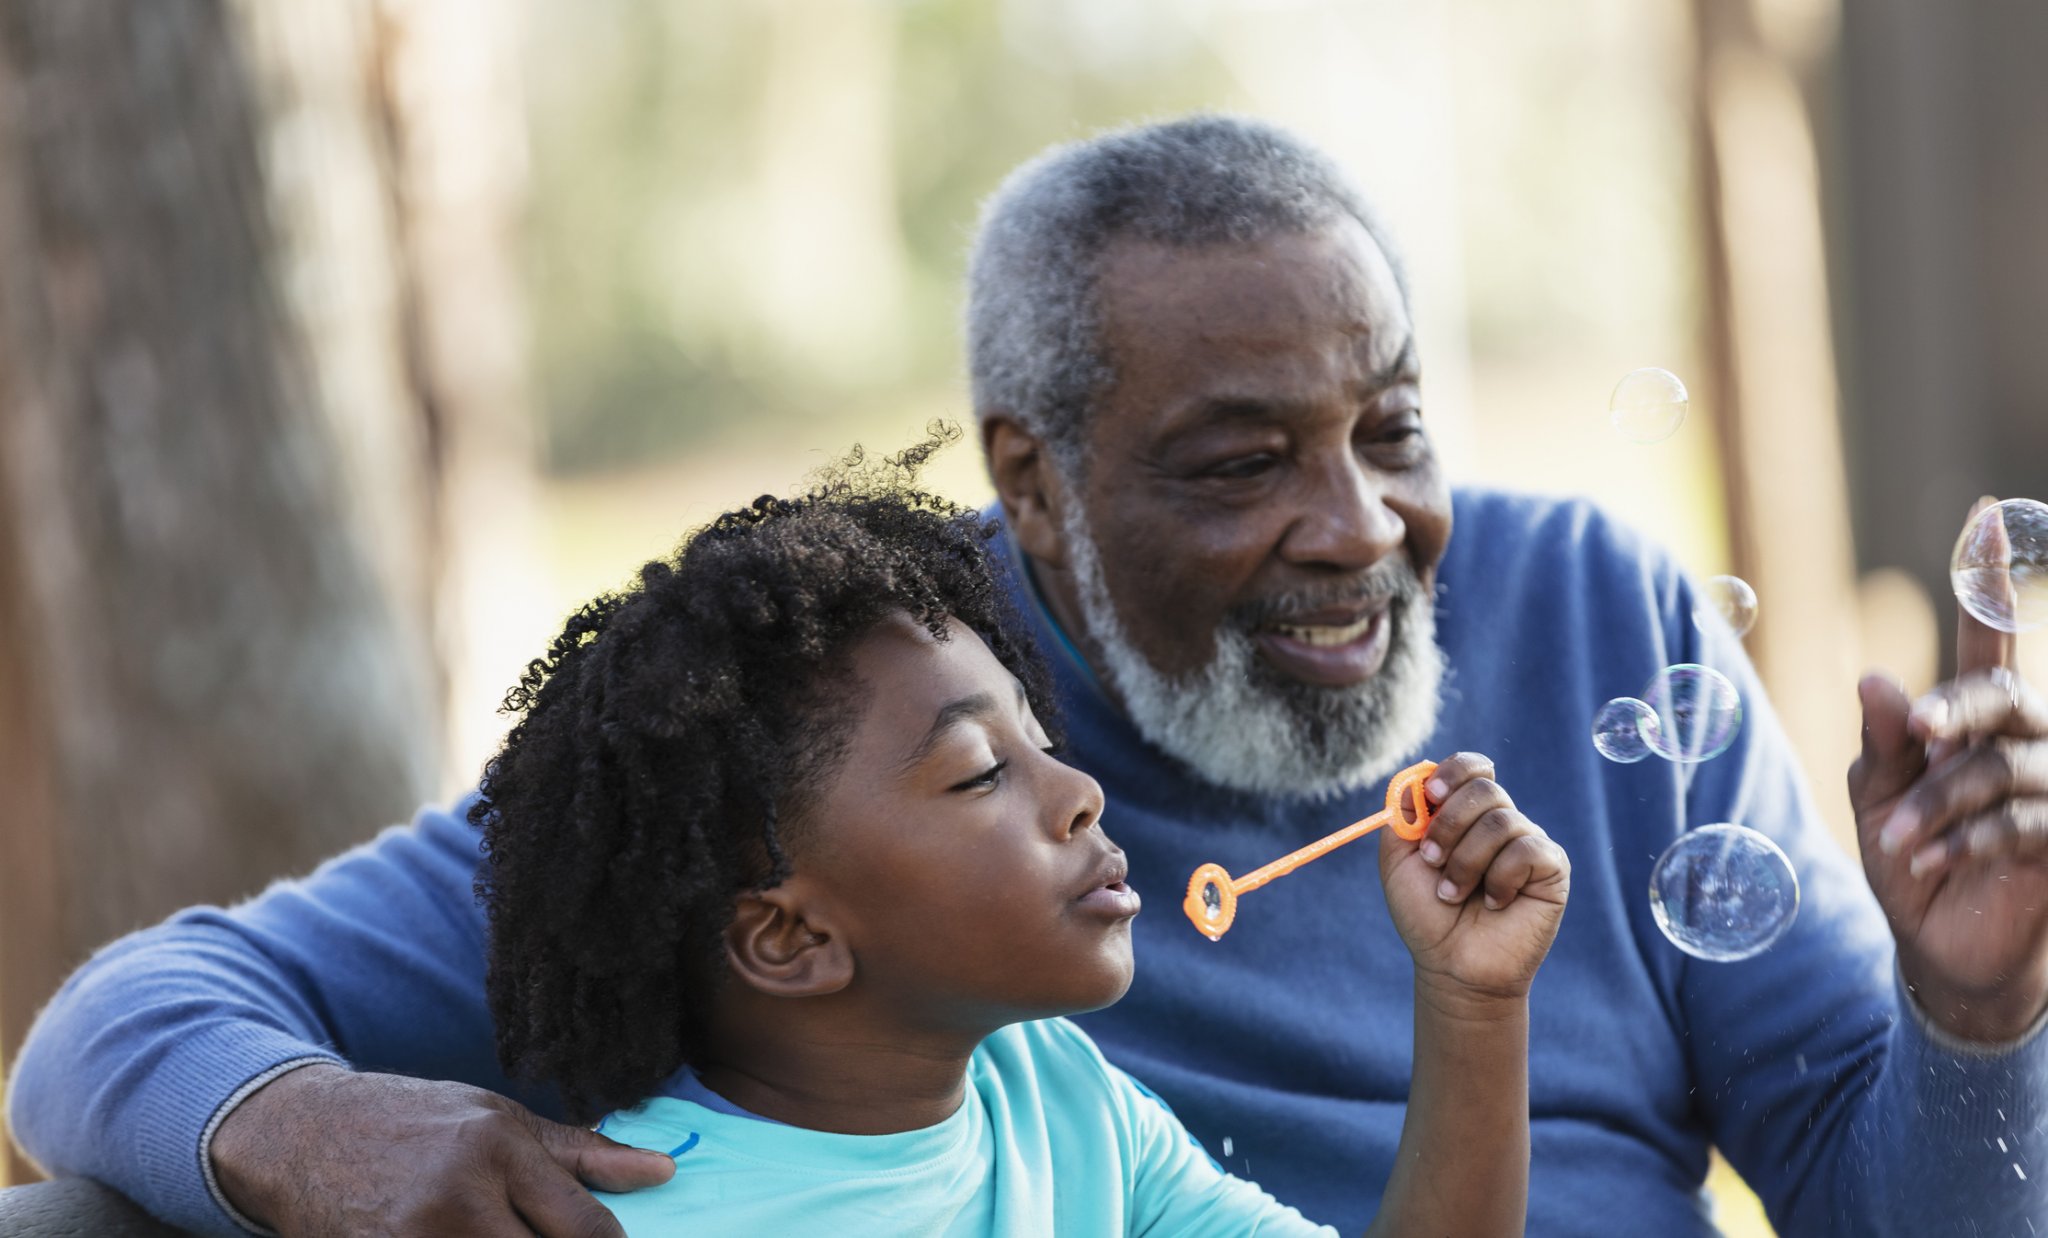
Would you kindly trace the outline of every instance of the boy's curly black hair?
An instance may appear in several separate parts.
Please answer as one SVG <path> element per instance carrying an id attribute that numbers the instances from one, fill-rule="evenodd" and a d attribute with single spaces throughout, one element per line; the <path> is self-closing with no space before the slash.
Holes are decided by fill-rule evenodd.
<path id="1" fill-rule="evenodd" d="M 794 498 L 762 497 L 695 532 L 672 558 L 643 566 L 637 588 L 599 597 L 570 618 L 545 658 L 533 661 L 504 704 L 521 718 L 486 769 L 469 819 L 484 832 L 485 860 L 475 885 L 490 919 L 487 988 L 502 1064 L 515 1075 L 555 1085 L 578 1120 L 642 1101 L 700 1050 L 709 999 L 725 973 L 721 942 L 739 892 L 779 884 L 790 872 L 791 827 L 801 828 L 806 795 L 840 755 L 859 713 L 849 663 L 852 646 L 884 618 L 902 612 L 943 639 L 949 615 L 976 632 L 1023 685 L 1032 708 L 1049 728 L 1057 726 L 1045 673 L 994 578 L 986 544 L 993 528 L 972 512 L 915 487 L 918 468 L 959 430 L 935 423 L 927 440 L 875 466 L 856 450 Z"/>

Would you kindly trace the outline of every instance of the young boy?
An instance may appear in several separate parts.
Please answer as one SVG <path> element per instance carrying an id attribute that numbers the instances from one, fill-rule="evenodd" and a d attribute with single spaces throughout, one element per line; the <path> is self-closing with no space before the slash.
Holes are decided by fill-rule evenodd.
<path id="1" fill-rule="evenodd" d="M 631 1235 L 1230 1234 L 1329 1233 L 1212 1162 L 1164 1106 L 1061 1017 L 1116 1002 L 1132 978 L 1130 922 L 1141 902 L 1103 825 L 1101 788 L 1058 758 L 1046 678 L 1006 611 L 975 515 L 910 488 L 934 441 L 865 473 L 842 469 L 796 500 L 761 499 L 699 531 L 672 560 L 646 565 L 637 588 L 586 606 L 507 698 L 522 718 L 486 772 L 476 812 L 489 856 L 478 883 L 491 919 L 489 995 L 507 1068 L 559 1086 L 573 1111 L 614 1139 L 671 1155 L 678 1172 L 661 1188 L 604 1198 Z M 1414 1081 L 1397 1164 L 1372 1234 L 1520 1235 L 1527 1188 L 1526 1039 L 1528 986 L 1555 933 L 1569 884 L 1569 862 L 1548 838 L 1499 855 L 1489 885 L 1511 891 L 1498 908 L 1442 905 L 1413 845 L 1382 831 L 1382 873 L 1390 909 L 1417 962 Z"/>

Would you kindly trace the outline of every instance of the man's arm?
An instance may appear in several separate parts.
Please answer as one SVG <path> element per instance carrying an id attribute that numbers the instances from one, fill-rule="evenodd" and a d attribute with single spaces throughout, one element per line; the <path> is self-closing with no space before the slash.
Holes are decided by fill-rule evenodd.
<path id="1" fill-rule="evenodd" d="M 25 1151 L 53 1174 L 84 1174 L 114 1185 L 166 1220 L 204 1233 L 243 1233 L 209 1178 L 220 1165 L 216 1144 L 262 1150 L 273 1172 L 294 1172 L 296 1154 L 323 1151 L 322 1164 L 368 1168 L 374 1161 L 339 1145 L 386 1146 L 421 1113 L 427 1126 L 451 1104 L 440 1088 L 457 1088 L 487 1120 L 464 1129 L 503 1148 L 499 1161 L 539 1139 L 503 1129 L 554 1130 L 518 1106 L 462 1085 L 517 1095 L 498 1070 L 482 985 L 484 927 L 472 894 L 478 837 L 457 812 L 431 812 L 234 909 L 198 908 L 106 947 L 75 974 L 41 1014 L 21 1051 L 8 1092 L 10 1125 Z M 317 1229 L 275 1211 L 250 1219 L 280 1225 L 286 1233 L 403 1232 L 387 1227 Z M 353 1064 L 354 1072 L 309 1065 L 265 1081 L 279 1066 L 308 1061 Z M 456 1082 L 438 1086 L 371 1072 L 394 1072 Z M 276 1202 L 260 1191 L 243 1201 L 262 1212 Z M 221 1176 L 248 1189 L 257 1179 L 230 1170 Z M 303 1104 L 278 1105 L 295 1093 Z"/>
<path id="2" fill-rule="evenodd" d="M 1731 643 L 1684 653 L 1729 672 L 1745 700 L 1744 735 L 1735 749 L 1694 769 L 1686 806 L 1691 822 L 1732 821 L 1761 828 L 1786 850 L 1801 881 L 1801 905 L 1791 930 L 1761 956 L 1734 964 L 1684 960 L 1678 993 L 1700 1108 L 1719 1147 L 1765 1202 L 1773 1222 L 1786 1238 L 1839 1234 L 1908 1235 L 2048 1232 L 2048 1187 L 2026 1160 L 2048 1129 L 2048 1041 L 2040 1037 L 2004 1046 L 1967 1046 L 1928 1026 L 1898 982 L 1892 929 L 1858 866 L 1825 834 L 1779 725 L 1750 667 Z M 1689 597 L 1672 610 L 1689 615 Z"/>

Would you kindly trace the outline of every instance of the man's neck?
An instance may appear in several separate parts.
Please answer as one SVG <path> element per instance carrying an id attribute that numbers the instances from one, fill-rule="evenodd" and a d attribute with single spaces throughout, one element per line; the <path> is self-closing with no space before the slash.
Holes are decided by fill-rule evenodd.
<path id="1" fill-rule="evenodd" d="M 755 1114 L 801 1128 L 844 1134 L 875 1135 L 899 1133 L 938 1125 L 952 1116 L 962 1104 L 969 1060 L 983 1035 L 955 1032 L 937 1034 L 878 1028 L 843 1020 L 827 1027 L 824 1020 L 789 1017 L 786 1010 L 781 1018 L 727 1022 L 713 1034 L 710 1051 L 695 1073 L 714 1093 Z"/>

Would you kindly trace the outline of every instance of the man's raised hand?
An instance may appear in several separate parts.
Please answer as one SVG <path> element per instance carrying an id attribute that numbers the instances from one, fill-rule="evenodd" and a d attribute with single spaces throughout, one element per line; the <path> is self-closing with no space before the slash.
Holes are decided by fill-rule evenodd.
<path id="1" fill-rule="evenodd" d="M 2048 1008 L 2048 701 L 2012 671 L 2013 640 L 1959 607 L 1958 676 L 1911 703 L 1895 681 L 1868 675 L 1859 687 L 1864 716 L 1862 754 L 1849 770 L 1849 787 L 1866 875 L 1892 925 L 1902 974 L 1923 1009 L 1942 1028 L 1964 1039 L 1995 1043 L 2017 1038 Z"/>
<path id="2" fill-rule="evenodd" d="M 337 1066 L 311 1065 L 286 1073 L 245 1100 L 220 1126 L 211 1145 L 213 1170 L 225 1194 L 245 1215 L 289 1238 L 348 1238 L 434 1236 L 441 1238 L 626 1238 L 617 1221 L 585 1188 L 625 1191 L 656 1185 L 673 1176 L 674 1163 L 660 1153 L 626 1147 L 585 1129 L 547 1121 L 507 1098 L 467 1085 L 351 1071 Z"/>

